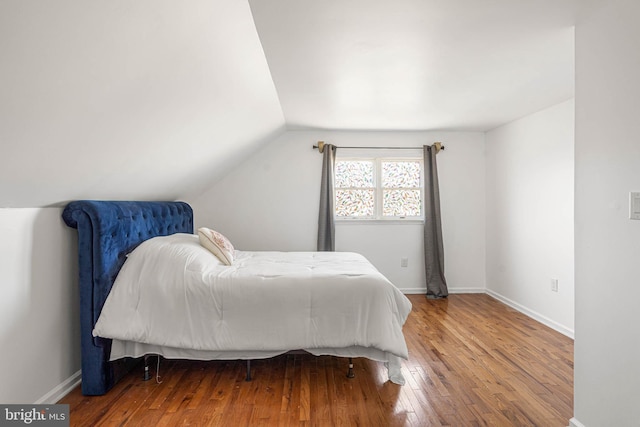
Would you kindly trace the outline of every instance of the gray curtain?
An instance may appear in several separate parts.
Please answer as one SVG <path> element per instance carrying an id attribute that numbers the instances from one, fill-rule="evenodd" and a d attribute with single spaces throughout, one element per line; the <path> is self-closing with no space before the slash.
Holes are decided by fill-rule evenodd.
<path id="1" fill-rule="evenodd" d="M 317 251 L 335 251 L 335 244 L 334 197 L 334 174 L 336 146 L 329 144 L 325 144 L 323 151 L 323 159 L 320 198 L 318 227 Z"/>
<path id="2" fill-rule="evenodd" d="M 441 221 L 439 187 L 437 170 L 436 155 L 436 146 L 423 146 L 424 164 L 425 217 L 424 232 L 424 243 L 426 278 L 427 298 L 444 298 L 448 296 L 448 290 L 444 273 L 444 253 Z"/>

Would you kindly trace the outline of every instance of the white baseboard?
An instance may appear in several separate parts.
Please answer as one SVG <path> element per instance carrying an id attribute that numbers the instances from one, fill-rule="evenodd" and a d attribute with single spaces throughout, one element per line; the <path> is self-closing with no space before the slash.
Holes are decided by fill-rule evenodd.
<path id="1" fill-rule="evenodd" d="M 569 427 L 586 427 L 585 425 L 579 422 L 576 418 L 571 418 L 569 422 Z"/>
<path id="2" fill-rule="evenodd" d="M 465 287 L 459 287 L 457 288 L 449 288 L 448 290 L 450 294 L 482 294 L 486 293 L 486 289 L 485 288 Z"/>
<path id="3" fill-rule="evenodd" d="M 459 287 L 457 288 L 449 288 L 448 290 L 450 294 L 478 293 L 486 293 L 486 288 L 468 287 Z M 399 288 L 400 291 L 405 294 L 426 294 L 426 288 Z"/>
<path id="4" fill-rule="evenodd" d="M 574 340 L 574 330 L 568 328 L 550 319 L 543 315 L 509 299 L 494 291 L 487 289 L 485 293 L 520 312 L 549 327 L 566 336 Z"/>
<path id="5" fill-rule="evenodd" d="M 399 288 L 400 291 L 404 294 L 410 295 L 417 294 L 422 294 L 426 293 L 426 289 L 424 288 Z"/>
<path id="6" fill-rule="evenodd" d="M 77 372 L 57 386 L 49 392 L 35 402 L 35 404 L 54 404 L 56 403 L 75 388 L 81 381 L 81 371 L 77 371 Z"/>

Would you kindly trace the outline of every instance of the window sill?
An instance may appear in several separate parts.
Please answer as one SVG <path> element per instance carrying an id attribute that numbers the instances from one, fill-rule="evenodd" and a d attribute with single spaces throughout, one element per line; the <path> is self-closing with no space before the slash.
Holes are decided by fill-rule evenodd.
<path id="1" fill-rule="evenodd" d="M 335 222 L 336 225 L 396 225 L 423 225 L 425 221 L 422 219 L 387 219 L 383 220 L 377 219 L 336 219 Z"/>

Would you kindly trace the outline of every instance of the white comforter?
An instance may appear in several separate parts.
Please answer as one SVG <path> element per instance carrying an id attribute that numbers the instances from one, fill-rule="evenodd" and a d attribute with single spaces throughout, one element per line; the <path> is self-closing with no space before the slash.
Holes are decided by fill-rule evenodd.
<path id="1" fill-rule="evenodd" d="M 159 348 L 177 348 L 216 354 L 249 354 L 253 353 L 276 354 L 295 349 L 303 349 L 315 354 L 360 355 L 386 362 L 390 365 L 390 377 L 394 382 L 403 383 L 398 357 L 407 359 L 408 351 L 401 329 L 411 309 L 410 301 L 362 256 L 354 253 L 316 252 L 256 252 L 236 251 L 236 259 L 232 266 L 222 265 L 213 254 L 200 245 L 196 235 L 176 234 L 171 236 L 153 238 L 143 243 L 130 254 L 117 278 L 93 332 L 94 336 L 146 344 Z"/>

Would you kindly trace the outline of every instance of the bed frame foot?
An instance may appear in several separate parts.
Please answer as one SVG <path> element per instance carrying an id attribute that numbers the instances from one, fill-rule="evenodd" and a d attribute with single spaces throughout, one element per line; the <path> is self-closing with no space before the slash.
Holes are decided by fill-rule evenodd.
<path id="1" fill-rule="evenodd" d="M 355 378 L 355 376 L 353 368 L 353 359 L 351 358 L 349 358 L 349 363 L 348 367 L 347 378 Z"/>
<path id="2" fill-rule="evenodd" d="M 252 380 L 251 375 L 251 370 L 250 365 L 251 361 L 249 360 L 247 360 L 246 363 L 246 377 L 245 381 L 249 382 L 250 381 Z"/>
<path id="3" fill-rule="evenodd" d="M 149 368 L 149 357 L 150 356 L 146 355 L 144 357 L 144 369 L 143 380 L 146 381 L 150 380 L 151 378 L 151 376 Z"/>

